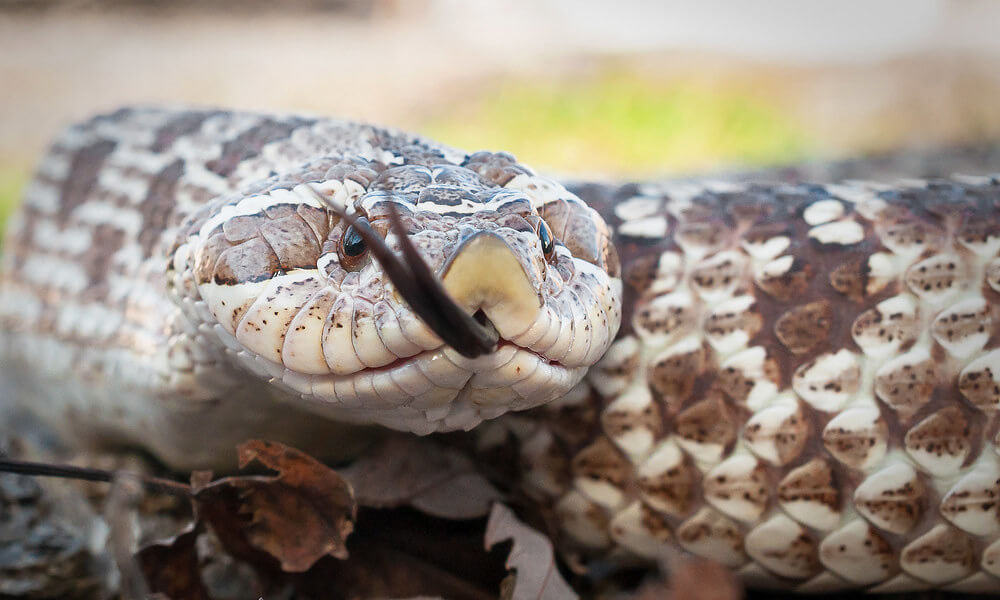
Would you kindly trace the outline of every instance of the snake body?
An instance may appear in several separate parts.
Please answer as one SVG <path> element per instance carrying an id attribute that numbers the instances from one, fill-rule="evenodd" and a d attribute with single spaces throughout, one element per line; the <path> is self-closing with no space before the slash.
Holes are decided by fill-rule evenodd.
<path id="1" fill-rule="evenodd" d="M 46 419 L 82 440 L 144 445 L 178 468 L 217 462 L 240 438 L 270 436 L 334 453 L 357 453 L 367 423 L 422 433 L 474 426 L 482 455 L 515 455 L 510 481 L 554 515 L 564 549 L 626 565 L 654 562 L 671 546 L 727 564 L 753 585 L 812 592 L 851 588 L 888 592 L 935 588 L 982 592 L 1000 591 L 1000 466 L 997 409 L 1000 404 L 1000 181 L 986 176 L 894 184 L 774 184 L 582 185 L 569 191 L 502 154 L 464 153 L 403 133 L 333 120 L 220 112 L 128 109 L 75 126 L 54 143 L 6 236 L 0 306 L 5 374 L 13 391 Z M 472 359 L 453 350 L 402 301 L 379 262 L 358 253 L 348 220 L 327 209 L 316 195 L 364 217 L 394 252 L 405 234 L 457 304 L 496 331 L 500 343 Z M 400 213 L 405 232 L 389 226 L 391 206 Z"/>

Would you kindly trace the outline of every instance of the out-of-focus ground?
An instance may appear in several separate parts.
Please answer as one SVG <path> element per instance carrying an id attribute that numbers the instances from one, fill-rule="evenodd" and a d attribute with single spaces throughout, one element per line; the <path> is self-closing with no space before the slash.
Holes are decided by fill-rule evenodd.
<path id="1" fill-rule="evenodd" d="M 984 0 L 840 0 L 833 2 L 770 0 L 680 2 L 668 0 L 477 0 L 297 0 L 285 3 L 213 0 L 165 3 L 137 0 L 0 0 L 0 216 L 9 209 L 48 139 L 71 121 L 128 103 L 191 104 L 328 114 L 408 128 L 468 149 L 506 149 L 535 167 L 576 177 L 638 177 L 767 164 L 1000 138 L 1000 4 Z"/>

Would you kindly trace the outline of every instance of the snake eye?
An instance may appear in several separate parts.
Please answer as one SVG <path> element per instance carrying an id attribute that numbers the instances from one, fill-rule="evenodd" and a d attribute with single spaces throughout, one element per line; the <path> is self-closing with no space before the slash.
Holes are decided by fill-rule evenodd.
<path id="1" fill-rule="evenodd" d="M 345 232 L 342 239 L 342 252 L 347 257 L 357 257 L 364 253 L 366 249 L 366 245 L 363 239 L 352 224 Z"/>
<path id="2" fill-rule="evenodd" d="M 538 234 L 541 244 L 543 253 L 546 259 L 551 259 L 555 249 L 555 245 L 553 237 L 547 225 L 544 221 L 539 221 Z"/>
<path id="3" fill-rule="evenodd" d="M 339 250 L 341 267 L 349 271 L 355 271 L 363 267 L 366 262 L 365 258 L 367 255 L 368 248 L 364 239 L 357 230 L 357 226 L 368 226 L 368 221 L 363 217 L 358 219 L 357 224 L 347 227 L 342 236 Z"/>

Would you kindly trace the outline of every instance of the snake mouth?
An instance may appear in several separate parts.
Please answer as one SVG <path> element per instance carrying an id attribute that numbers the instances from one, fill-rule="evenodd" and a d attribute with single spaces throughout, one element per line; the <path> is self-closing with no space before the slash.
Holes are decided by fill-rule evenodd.
<path id="1" fill-rule="evenodd" d="M 492 352 L 470 359 L 445 345 L 377 367 L 368 368 L 346 375 L 330 375 L 296 376 L 282 383 L 297 392 L 303 400 L 310 402 L 317 413 L 325 413 L 343 422 L 374 423 L 393 429 L 424 435 L 429 433 L 467 429 L 512 410 L 523 410 L 547 403 L 563 395 L 582 378 L 587 369 L 583 367 L 572 368 L 546 359 L 538 353 L 503 339 Z"/>
<path id="2" fill-rule="evenodd" d="M 331 210 L 352 225 L 368 246 L 385 273 L 410 307 L 443 342 L 465 357 L 472 359 L 495 351 L 501 338 L 496 328 L 482 310 L 470 315 L 459 305 L 445 289 L 442 283 L 433 273 L 411 241 L 395 205 L 389 205 L 390 228 L 399 240 L 402 253 L 402 259 L 389 248 L 385 242 L 367 223 L 348 213 L 345 208 L 334 203 L 310 186 L 306 186 L 310 193 Z"/>

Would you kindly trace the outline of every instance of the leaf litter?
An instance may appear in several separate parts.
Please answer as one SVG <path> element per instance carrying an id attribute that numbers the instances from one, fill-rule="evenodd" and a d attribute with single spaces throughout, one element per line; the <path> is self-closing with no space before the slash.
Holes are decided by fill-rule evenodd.
<path id="1" fill-rule="evenodd" d="M 122 595 L 177 600 L 225 600 L 229 598 L 387 598 L 438 597 L 462 599 L 556 600 L 580 598 L 563 577 L 551 539 L 521 520 L 502 501 L 503 495 L 482 475 L 467 454 L 440 441 L 401 435 L 388 437 L 351 465 L 337 471 L 300 451 L 278 443 L 254 440 L 237 448 L 241 473 L 216 479 L 208 472 L 193 473 L 190 486 L 125 473 L 114 480 L 131 484 L 131 488 L 188 497 L 189 516 L 175 515 L 174 534 L 143 542 L 116 540 L 115 558 L 123 577 L 139 572 L 147 589 L 140 593 L 121 588 Z M 143 509 L 151 504 L 134 499 L 107 512 L 111 531 L 127 531 L 126 525 L 164 516 Z M 638 597 L 651 598 L 668 591 L 671 598 L 696 597 L 660 581 L 641 588 Z M 270 472 L 246 472 L 255 463 Z M 121 548 L 131 548 L 132 555 L 123 559 Z M 731 598 L 726 593 L 709 597 Z"/>

